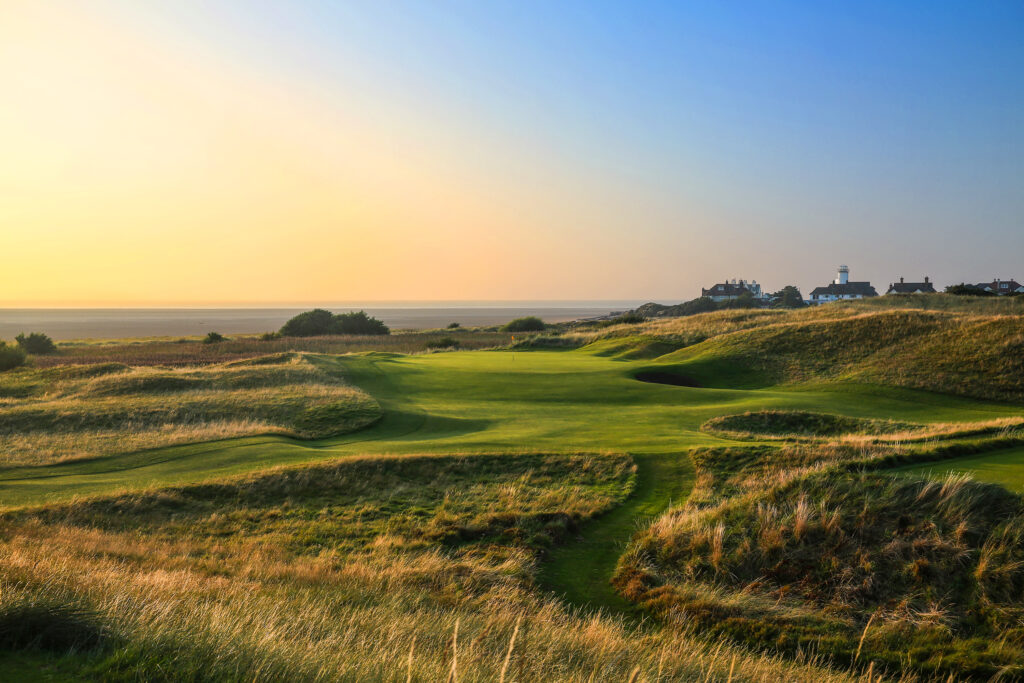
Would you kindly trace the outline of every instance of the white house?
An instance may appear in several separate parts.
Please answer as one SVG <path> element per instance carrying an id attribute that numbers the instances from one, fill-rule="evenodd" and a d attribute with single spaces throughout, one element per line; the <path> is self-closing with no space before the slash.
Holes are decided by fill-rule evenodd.
<path id="1" fill-rule="evenodd" d="M 849 282 L 849 268 L 845 265 L 841 265 L 838 271 L 837 278 L 827 286 L 814 288 L 811 293 L 809 303 L 814 304 L 821 304 L 833 301 L 858 299 L 878 296 L 877 291 L 871 286 L 870 282 Z"/>

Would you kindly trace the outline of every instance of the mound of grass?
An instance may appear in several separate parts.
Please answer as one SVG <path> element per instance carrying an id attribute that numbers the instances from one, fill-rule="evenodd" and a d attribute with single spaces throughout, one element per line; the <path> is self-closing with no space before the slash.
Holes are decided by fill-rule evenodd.
<path id="1" fill-rule="evenodd" d="M 1020 675 L 1024 648 L 1024 506 L 1021 498 L 1000 487 L 953 478 L 942 481 L 892 477 L 884 474 L 831 472 L 807 476 L 760 492 L 738 496 L 709 508 L 679 510 L 664 516 L 639 535 L 621 564 L 616 580 L 627 596 L 658 611 L 684 615 L 711 632 L 727 634 L 749 643 L 790 649 L 814 647 L 821 653 L 851 662 L 859 656 L 897 671 L 907 665 L 930 675 L 991 675 L 1005 667 L 1004 673 Z"/>
<path id="2" fill-rule="evenodd" d="M 886 311 L 832 319 L 769 325 L 720 334 L 705 341 L 661 357 L 659 361 L 686 364 L 694 376 L 707 386 L 757 386 L 814 381 L 853 381 L 909 387 L 997 400 L 1024 401 L 1024 316 L 972 317 L 907 310 Z M 798 319 L 802 312 L 787 314 Z"/>
<path id="3" fill-rule="evenodd" d="M 43 370 L 23 370 L 0 378 L 0 396 L 9 397 L 0 416 L 0 461 L 4 464 L 35 464 L 249 434 L 276 433 L 305 438 L 318 438 L 347 432 L 368 425 L 380 417 L 380 408 L 372 398 L 347 384 L 340 370 L 331 362 L 320 362 L 303 354 L 280 354 L 263 359 L 190 369 L 131 368 L 116 364 L 61 367 Z"/>
<path id="4" fill-rule="evenodd" d="M 914 424 L 887 420 L 878 420 L 804 411 L 787 411 L 774 410 L 749 412 L 712 418 L 702 425 L 702 430 L 732 438 L 747 438 L 751 439 L 766 438 L 830 437 L 850 434 L 875 435 L 906 431 L 922 427 Z"/>

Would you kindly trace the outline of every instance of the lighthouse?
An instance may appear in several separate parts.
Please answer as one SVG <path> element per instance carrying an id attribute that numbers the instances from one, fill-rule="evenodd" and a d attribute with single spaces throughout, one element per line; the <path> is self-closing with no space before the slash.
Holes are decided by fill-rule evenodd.
<path id="1" fill-rule="evenodd" d="M 849 268 L 845 265 L 841 265 L 838 270 L 838 274 L 834 284 L 848 284 L 849 278 Z"/>

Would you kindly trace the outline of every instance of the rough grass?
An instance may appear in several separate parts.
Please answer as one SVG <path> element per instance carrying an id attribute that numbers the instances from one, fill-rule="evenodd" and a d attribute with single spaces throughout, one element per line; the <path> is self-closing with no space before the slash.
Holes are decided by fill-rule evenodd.
<path id="1" fill-rule="evenodd" d="M 296 468 L 212 484 L 99 499 L 9 514 L 0 519 L 0 574 L 7 587 L 0 595 L 0 609 L 27 601 L 74 604 L 86 600 L 110 638 L 94 644 L 86 660 L 89 677 L 106 680 L 461 680 L 703 680 L 728 677 L 756 681 L 843 681 L 852 679 L 819 665 L 748 653 L 674 629 L 636 631 L 608 615 L 576 613 L 534 591 L 534 569 L 539 552 L 583 521 L 623 499 L 633 482 L 631 459 L 620 455 L 529 455 L 368 458 L 309 468 Z"/>
<path id="2" fill-rule="evenodd" d="M 399 331 L 387 336 L 341 335 L 303 338 L 281 337 L 264 340 L 255 336 L 234 337 L 217 344 L 203 344 L 201 338 L 117 340 L 61 342 L 57 354 L 33 358 L 33 364 L 38 367 L 116 362 L 133 366 L 155 365 L 173 367 L 218 364 L 228 361 L 294 351 L 333 354 L 369 351 L 400 353 L 419 353 L 442 338 L 455 336 L 464 350 L 500 347 L 510 343 L 512 335 L 494 330 L 461 328 L 456 330 L 446 330 L 411 332 Z"/>
<path id="3" fill-rule="evenodd" d="M 71 459 L 136 451 L 146 448 L 252 434 L 277 433 L 309 439 L 347 432 L 369 424 L 380 417 L 379 406 L 367 394 L 347 384 L 341 375 L 309 355 L 287 353 L 205 367 L 173 369 L 148 367 L 135 368 L 113 363 L 40 369 L 28 368 L 0 375 L 0 465 L 37 465 Z"/>
<path id="4" fill-rule="evenodd" d="M 988 677 L 1000 671 L 1011 678 L 1024 675 L 1024 628 L 1024 500 L 1002 487 L 955 478 L 934 481 L 864 471 L 864 466 L 900 459 L 935 459 L 954 452 L 995 447 L 983 441 L 937 444 L 864 446 L 845 442 L 694 450 L 698 487 L 686 505 L 670 511 L 636 535 L 619 565 L 615 582 L 626 597 L 665 617 L 752 645 L 794 652 L 807 648 L 845 663 L 872 662 L 891 671 L 913 670 L 928 676 Z"/>

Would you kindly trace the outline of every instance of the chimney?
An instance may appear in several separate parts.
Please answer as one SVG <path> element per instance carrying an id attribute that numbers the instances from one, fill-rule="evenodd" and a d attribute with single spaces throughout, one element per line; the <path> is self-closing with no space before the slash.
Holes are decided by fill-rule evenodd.
<path id="1" fill-rule="evenodd" d="M 929 278 L 930 277 L 926 276 L 924 277 L 924 281 L 926 284 L 929 283 Z"/>
<path id="2" fill-rule="evenodd" d="M 901 276 L 900 279 L 900 283 L 903 284 L 904 282 L 904 277 Z M 927 278 L 926 279 L 927 281 Z"/>

